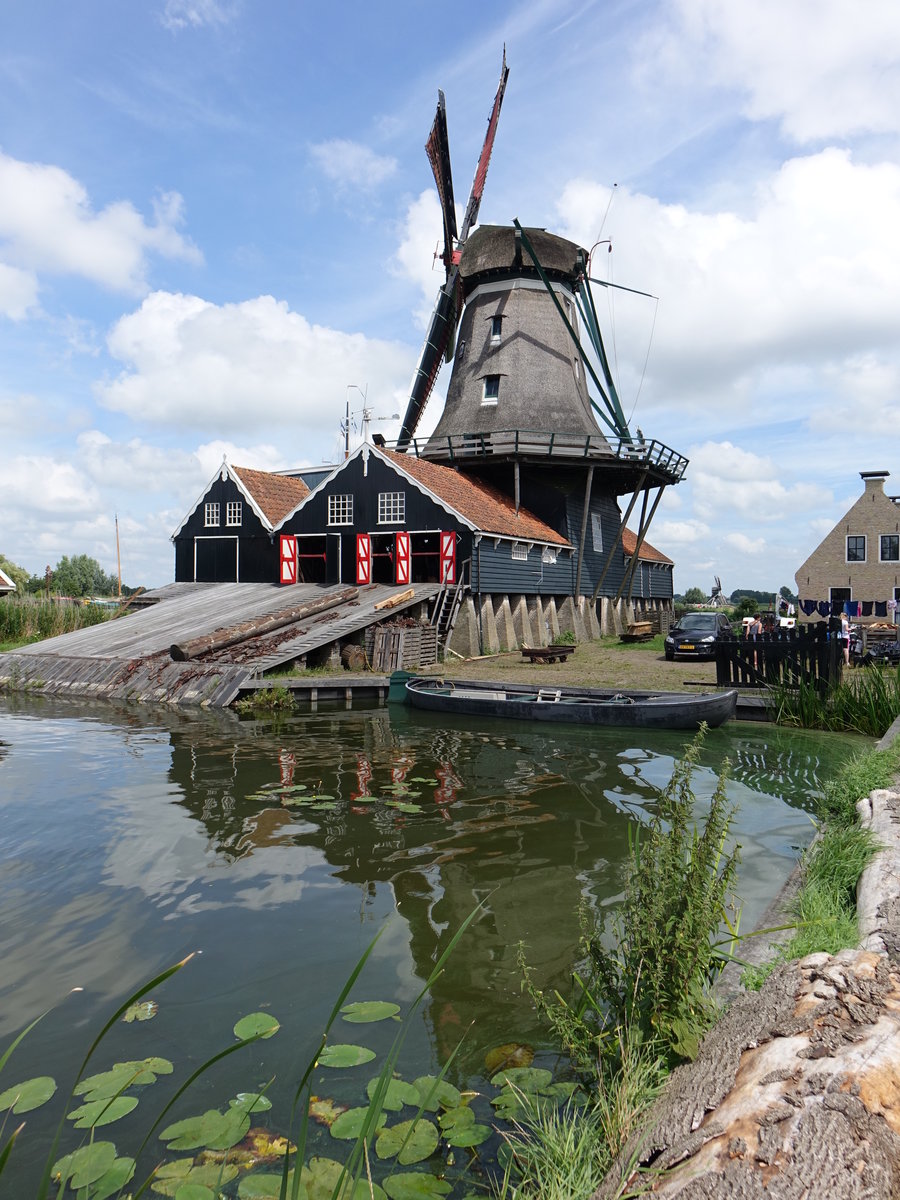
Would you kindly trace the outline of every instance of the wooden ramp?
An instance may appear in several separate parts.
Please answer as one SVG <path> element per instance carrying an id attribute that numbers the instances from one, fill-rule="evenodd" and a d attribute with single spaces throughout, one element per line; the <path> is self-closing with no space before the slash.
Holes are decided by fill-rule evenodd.
<path id="1" fill-rule="evenodd" d="M 228 706 L 249 679 L 258 680 L 264 673 L 350 635 L 436 595 L 440 585 L 415 585 L 412 597 L 384 612 L 375 605 L 410 589 L 380 584 L 359 590 L 355 599 L 266 636 L 249 638 L 236 645 L 186 662 L 172 662 L 169 648 L 176 642 L 188 641 L 313 600 L 341 594 L 343 586 L 246 584 L 221 584 L 174 584 L 150 594 L 157 602 L 113 620 L 0 655 L 0 688 L 39 691 L 44 694 L 214 707 Z"/>

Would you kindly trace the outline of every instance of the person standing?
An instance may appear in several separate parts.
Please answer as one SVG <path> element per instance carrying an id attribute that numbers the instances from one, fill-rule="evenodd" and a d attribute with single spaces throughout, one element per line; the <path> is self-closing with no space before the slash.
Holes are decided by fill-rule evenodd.
<path id="1" fill-rule="evenodd" d="M 850 656 L 851 627 L 849 617 L 845 610 L 841 615 L 841 638 L 843 651 L 844 663 L 849 666 Z"/>

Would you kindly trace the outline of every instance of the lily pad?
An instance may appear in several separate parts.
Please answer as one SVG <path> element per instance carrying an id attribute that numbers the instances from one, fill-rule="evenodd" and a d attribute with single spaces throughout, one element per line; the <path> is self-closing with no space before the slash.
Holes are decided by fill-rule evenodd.
<path id="1" fill-rule="evenodd" d="M 316 803 L 311 805 L 311 811 L 318 812 L 332 811 L 338 809 L 338 804 L 334 802 L 329 801 Z"/>
<path id="2" fill-rule="evenodd" d="M 25 1113 L 39 1107 L 52 1097 L 56 1090 L 56 1081 L 50 1077 L 35 1077 L 14 1086 L 0 1093 L 0 1111 L 11 1110 L 15 1114 Z"/>
<path id="3" fill-rule="evenodd" d="M 119 1195 L 127 1182 L 133 1177 L 135 1169 L 135 1160 L 129 1157 L 115 1158 L 111 1168 L 101 1176 L 90 1188 L 90 1200 L 106 1200 L 110 1197 Z"/>
<path id="4" fill-rule="evenodd" d="M 205 1186 L 192 1183 L 187 1183 L 179 1186 L 175 1196 L 175 1200 L 216 1200 L 217 1195 L 222 1195 Z"/>
<path id="5" fill-rule="evenodd" d="M 130 1023 L 136 1021 L 143 1022 L 154 1018 L 158 1012 L 158 1003 L 152 1000 L 137 1002 L 129 1006 L 122 1018 L 123 1022 Z"/>
<path id="6" fill-rule="evenodd" d="M 423 812 L 422 806 L 414 803 L 397 800 L 387 800 L 385 805 L 392 808 L 397 811 L 409 814 L 415 814 Z"/>
<path id="7" fill-rule="evenodd" d="M 383 1095 L 381 1103 L 383 1108 L 388 1111 L 399 1111 L 406 1105 L 419 1106 L 419 1094 L 414 1085 L 399 1079 L 391 1079 L 388 1083 Z M 373 1099 L 381 1082 L 379 1077 L 375 1077 L 367 1084 L 367 1094 L 370 1100 Z"/>
<path id="8" fill-rule="evenodd" d="M 343 1006 L 340 1011 L 345 1021 L 353 1023 L 373 1023 L 393 1017 L 400 1012 L 400 1005 L 395 1003 L 379 1001 L 357 1001 Z"/>
<path id="9" fill-rule="evenodd" d="M 508 1083 L 513 1085 L 518 1090 L 533 1095 L 552 1084 L 552 1073 L 544 1068 L 524 1067 L 519 1067 L 500 1071 L 491 1078 L 491 1083 L 498 1087 Z"/>
<path id="10" fill-rule="evenodd" d="M 310 798 L 317 802 L 333 801 L 335 797 L 329 794 L 319 793 L 314 793 Z"/>
<path id="11" fill-rule="evenodd" d="M 441 1114 L 438 1118 L 438 1123 L 446 1136 L 457 1130 L 473 1125 L 475 1121 L 475 1113 L 468 1105 L 462 1105 L 456 1108 L 451 1109 Z"/>
<path id="12" fill-rule="evenodd" d="M 333 1138 L 344 1140 L 356 1140 L 370 1116 L 369 1107 L 357 1107 L 349 1109 L 337 1117 L 330 1127 L 330 1133 Z M 379 1129 L 386 1124 L 387 1118 L 386 1113 L 380 1113 L 375 1127 Z"/>
<path id="13" fill-rule="evenodd" d="M 351 1044 L 331 1044 L 324 1047 L 318 1059 L 319 1065 L 335 1068 L 347 1068 L 359 1065 L 371 1061 L 375 1058 L 375 1052 L 365 1047 Z"/>
<path id="14" fill-rule="evenodd" d="M 245 1016 L 236 1023 L 233 1029 L 235 1036 L 240 1040 L 255 1037 L 266 1039 L 274 1035 L 280 1028 L 280 1023 L 270 1014 L 256 1012 Z"/>
<path id="15" fill-rule="evenodd" d="M 283 796 L 281 802 L 284 807 L 308 807 L 313 804 L 313 800 L 310 796 L 297 795 L 295 796 Z"/>
<path id="16" fill-rule="evenodd" d="M 473 1148 L 481 1144 L 491 1136 L 492 1131 L 490 1127 L 481 1123 L 476 1123 L 463 1127 L 457 1128 L 450 1132 L 445 1134 L 445 1139 L 450 1146 L 458 1148 Z"/>
<path id="17" fill-rule="evenodd" d="M 152 1190 L 160 1195 L 182 1199 L 182 1191 L 190 1187 L 205 1189 L 220 1189 L 238 1176 L 238 1168 L 232 1165 L 216 1163 L 196 1166 L 191 1158 L 182 1158 L 158 1167 L 151 1186 Z M 216 1191 L 210 1191 L 210 1195 L 215 1196 Z"/>
<path id="18" fill-rule="evenodd" d="M 86 1102 L 114 1097 L 130 1086 L 144 1086 L 154 1083 L 159 1075 L 172 1074 L 173 1066 L 170 1061 L 157 1057 L 149 1057 L 143 1060 L 134 1060 L 117 1063 L 109 1070 L 87 1077 L 79 1082 L 74 1089 L 74 1094 L 84 1096 Z"/>
<path id="19" fill-rule="evenodd" d="M 384 1181 L 384 1188 L 391 1200 L 440 1200 L 451 1192 L 452 1184 L 445 1180 L 424 1172 L 406 1172 L 392 1175 Z"/>
<path id="20" fill-rule="evenodd" d="M 396 1157 L 402 1165 L 408 1165 L 422 1161 L 434 1153 L 439 1141 L 438 1128 L 430 1121 L 420 1118 L 414 1122 L 408 1121 L 384 1129 L 378 1133 L 375 1144 L 376 1155 L 381 1159 Z"/>
<path id="21" fill-rule="evenodd" d="M 228 1102 L 230 1108 L 239 1108 L 247 1114 L 256 1114 L 271 1110 L 272 1102 L 262 1093 L 240 1093 Z"/>
<path id="22" fill-rule="evenodd" d="M 131 1112 L 138 1105 L 137 1097 L 119 1096 L 109 1099 L 92 1100 L 68 1114 L 68 1119 L 74 1121 L 74 1128 L 83 1129 L 95 1128 L 110 1124 Z"/>
<path id="23" fill-rule="evenodd" d="M 275 1136 L 268 1130 L 261 1128 L 252 1128 L 240 1143 L 225 1150 L 204 1150 L 193 1160 L 197 1166 L 215 1163 L 229 1163 L 245 1171 L 257 1165 L 284 1159 L 286 1153 L 291 1154 L 296 1153 L 296 1146 L 283 1137 Z"/>
<path id="24" fill-rule="evenodd" d="M 320 1157 L 313 1157 L 309 1163 L 309 1181 L 307 1185 L 308 1200 L 331 1200 L 343 1170 L 342 1164 L 331 1159 Z M 371 1186 L 365 1178 L 358 1180 L 352 1190 L 348 1186 L 340 1192 L 341 1200 L 387 1200 L 385 1193 L 376 1183 Z"/>
<path id="25" fill-rule="evenodd" d="M 250 1117 L 239 1108 L 230 1108 L 225 1114 L 212 1109 L 200 1115 L 177 1122 L 165 1128 L 159 1135 L 160 1139 L 168 1142 L 170 1150 L 177 1150 L 201 1148 L 226 1149 L 234 1145 L 244 1137 L 250 1126 Z"/>
<path id="26" fill-rule="evenodd" d="M 74 1191 L 85 1188 L 96 1182 L 110 1170 L 116 1160 L 116 1151 L 113 1142 L 98 1141 L 80 1148 L 58 1160 L 52 1167 L 52 1175 L 63 1183 L 68 1182 Z"/>
<path id="27" fill-rule="evenodd" d="M 521 1043 L 508 1043 L 492 1049 L 485 1054 L 485 1066 L 489 1077 L 503 1070 L 531 1066 L 534 1059 L 534 1051 L 531 1046 Z"/>
<path id="28" fill-rule="evenodd" d="M 419 1103 L 427 1111 L 436 1112 L 438 1108 L 451 1109 L 459 1107 L 461 1103 L 461 1094 L 453 1085 L 444 1080 L 440 1080 L 434 1076 L 428 1075 L 417 1078 L 413 1084 L 419 1094 Z"/>
<path id="29" fill-rule="evenodd" d="M 430 777 L 414 776 L 416 777 L 411 777 L 410 782 L 415 783 L 421 783 L 431 785 L 437 785 L 439 781 L 436 777 Z"/>
<path id="30" fill-rule="evenodd" d="M 262 1172 L 245 1176 L 238 1185 L 238 1197 L 242 1200 L 280 1200 L 282 1181 L 282 1173 Z M 290 1170 L 288 1178 L 287 1195 L 291 1197 L 294 1175 L 294 1171 Z M 301 1181 L 306 1179 L 309 1172 L 304 1168 L 301 1177 Z M 303 1194 L 301 1182 L 301 1196 Z"/>
<path id="31" fill-rule="evenodd" d="M 347 1111 L 346 1106 L 341 1106 L 331 1099 L 314 1096 L 310 1099 L 309 1110 L 309 1115 L 320 1124 L 330 1126 L 342 1112 Z"/>

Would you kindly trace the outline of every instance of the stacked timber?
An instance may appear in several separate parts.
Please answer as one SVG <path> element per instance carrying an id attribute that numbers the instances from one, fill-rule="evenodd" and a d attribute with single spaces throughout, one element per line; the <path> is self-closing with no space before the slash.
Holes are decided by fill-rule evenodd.
<path id="1" fill-rule="evenodd" d="M 437 631 L 433 626 L 419 622 L 401 621 L 379 624 L 366 632 L 366 648 L 373 671 L 389 673 L 395 670 L 416 670 L 437 663 Z"/>

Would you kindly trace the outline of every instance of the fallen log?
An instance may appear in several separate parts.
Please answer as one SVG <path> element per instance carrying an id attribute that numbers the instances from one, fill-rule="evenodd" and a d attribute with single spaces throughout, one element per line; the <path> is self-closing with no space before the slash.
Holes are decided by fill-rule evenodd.
<path id="1" fill-rule="evenodd" d="M 346 588 L 336 593 L 330 593 L 318 599 L 311 600 L 299 605 L 215 631 L 210 634 L 170 646 L 170 656 L 175 661 L 184 662 L 211 651 L 223 649 L 254 637 L 269 633 L 319 613 L 356 599 L 359 591 L 355 588 Z"/>
<path id="2" fill-rule="evenodd" d="M 399 604 L 411 599 L 415 596 L 415 589 L 409 588 L 403 592 L 387 598 L 375 604 L 373 608 L 377 611 L 393 608 Z"/>

